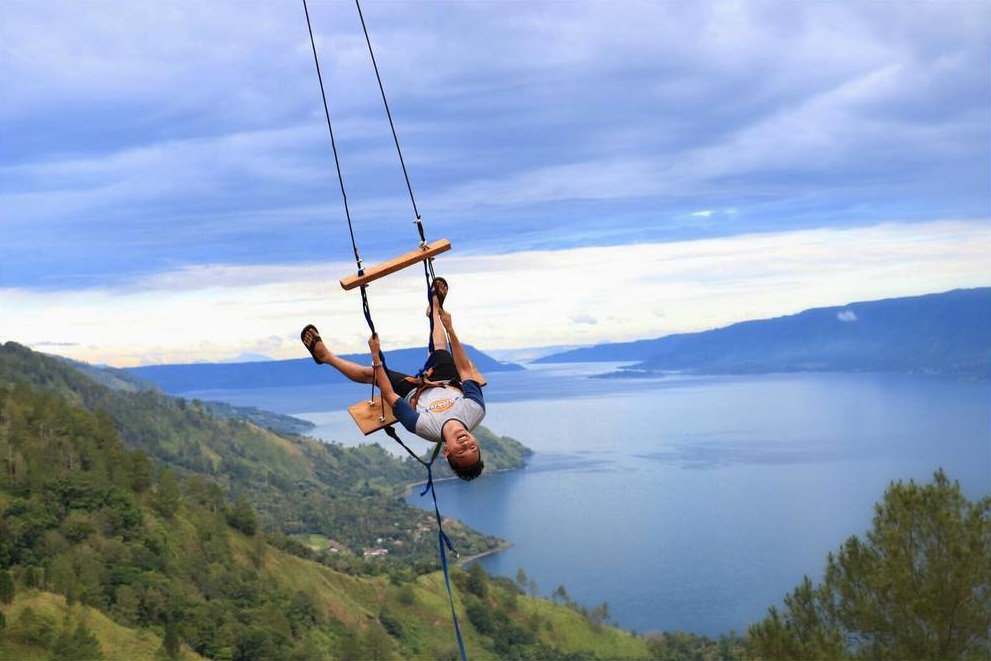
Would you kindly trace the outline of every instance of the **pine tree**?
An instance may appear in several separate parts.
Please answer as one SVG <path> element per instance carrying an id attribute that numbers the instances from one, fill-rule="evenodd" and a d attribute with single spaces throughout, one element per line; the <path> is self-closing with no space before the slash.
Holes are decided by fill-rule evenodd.
<path id="1" fill-rule="evenodd" d="M 808 578 L 786 598 L 784 614 L 772 608 L 764 621 L 750 628 L 750 636 L 759 655 L 776 658 L 840 658 L 846 656 L 867 656 L 873 658 L 991 658 L 991 495 L 972 503 L 963 496 L 958 483 L 951 484 L 941 469 L 929 485 L 893 483 L 876 509 L 873 525 L 864 541 L 852 536 L 835 555 L 829 555 L 823 584 L 815 587 Z"/>

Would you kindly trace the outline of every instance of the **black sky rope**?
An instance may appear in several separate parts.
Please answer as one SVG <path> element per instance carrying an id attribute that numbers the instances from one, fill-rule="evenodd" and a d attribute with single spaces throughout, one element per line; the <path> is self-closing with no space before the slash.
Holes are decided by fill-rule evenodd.
<path id="1" fill-rule="evenodd" d="M 303 0 L 304 12 L 306 17 L 308 30 L 321 93 L 326 121 L 330 137 L 333 154 L 341 192 L 353 250 L 359 275 L 364 273 L 354 234 L 344 182 L 331 120 L 327 98 L 324 86 L 311 23 L 306 0 Z"/>
<path id="2" fill-rule="evenodd" d="M 359 275 L 364 273 L 362 262 L 356 241 L 340 162 L 337 149 L 327 98 L 323 81 L 309 13 L 306 0 L 303 0 L 304 11 L 306 19 L 324 110 L 334 158 L 335 166 L 340 186 L 347 223 L 357 270 Z M 370 309 L 367 294 L 367 287 L 363 285 L 361 289 L 362 309 L 367 323 L 372 333 L 376 332 Z M 371 392 L 370 399 L 374 400 L 375 386 L 374 380 L 371 385 Z M 384 418 L 384 399 L 382 417 Z M 383 367 L 385 360 L 383 355 Z"/>
<path id="3" fill-rule="evenodd" d="M 355 0 L 355 2 L 362 25 L 369 52 L 390 126 L 410 197 L 421 242 L 426 242 L 425 235 L 420 222 L 421 217 L 418 211 L 408 173 L 401 150 L 396 130 L 386 96 L 383 84 L 375 58 L 366 24 L 361 9 L 359 0 Z"/>

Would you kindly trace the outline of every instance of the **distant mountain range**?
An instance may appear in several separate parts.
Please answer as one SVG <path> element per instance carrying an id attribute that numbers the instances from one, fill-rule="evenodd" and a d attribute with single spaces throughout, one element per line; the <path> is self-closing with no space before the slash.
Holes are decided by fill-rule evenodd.
<path id="1" fill-rule="evenodd" d="M 311 358 L 289 360 L 234 363 L 201 363 L 145 366 L 118 370 L 158 385 L 166 393 L 176 395 L 196 391 L 317 385 L 347 382 L 346 378 L 328 366 L 316 365 Z M 414 374 L 421 368 L 426 357 L 425 348 L 391 350 L 384 353 L 390 369 Z M 522 365 L 500 362 L 469 345 L 464 345 L 467 353 L 482 374 L 503 371 L 525 370 Z M 369 363 L 368 353 L 341 355 L 364 365 Z"/>
<path id="2" fill-rule="evenodd" d="M 991 379 L 991 288 L 976 288 L 929 295 L 855 303 L 842 306 L 812 309 L 790 316 L 743 322 L 710 331 L 671 335 L 655 339 L 601 345 L 554 354 L 533 361 L 539 363 L 615 361 L 639 361 L 616 375 L 637 375 L 671 372 L 708 373 L 756 373 L 798 371 L 887 371 L 940 374 L 983 379 Z"/>
<path id="3" fill-rule="evenodd" d="M 610 376 L 632 376 L 672 372 L 730 374 L 805 371 L 885 371 L 940 374 L 972 378 L 991 379 L 991 287 L 810 309 L 794 315 L 739 323 L 713 330 L 569 350 L 537 358 L 531 363 L 608 362 L 635 362 Z M 106 373 L 102 377 L 128 382 L 148 381 L 174 396 L 196 391 L 316 385 L 347 382 L 336 370 L 304 359 L 234 363 L 202 363 L 135 367 Z M 390 368 L 415 374 L 426 356 L 422 347 L 390 351 L 386 355 Z M 501 362 L 469 345 L 465 349 L 482 373 L 525 370 L 521 364 Z M 368 363 L 367 353 L 341 356 L 362 363 Z"/>

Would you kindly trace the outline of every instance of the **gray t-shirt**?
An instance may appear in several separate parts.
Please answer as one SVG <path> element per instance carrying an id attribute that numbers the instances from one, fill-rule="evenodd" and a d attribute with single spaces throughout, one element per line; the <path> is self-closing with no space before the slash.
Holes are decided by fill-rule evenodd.
<path id="1" fill-rule="evenodd" d="M 440 387 L 428 388 L 421 393 L 414 412 L 410 402 L 416 391 L 411 392 L 406 399 L 397 399 L 394 409 L 396 416 L 406 429 L 429 441 L 442 442 L 441 432 L 445 423 L 453 419 L 460 421 L 468 430 L 472 430 L 480 424 L 485 414 L 485 406 L 481 388 L 477 382 L 469 380 L 462 383 L 463 391 L 453 387 Z"/>

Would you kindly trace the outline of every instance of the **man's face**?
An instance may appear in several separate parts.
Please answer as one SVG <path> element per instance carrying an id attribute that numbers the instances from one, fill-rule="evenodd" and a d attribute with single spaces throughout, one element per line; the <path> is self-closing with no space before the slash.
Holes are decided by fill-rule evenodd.
<path id="1" fill-rule="evenodd" d="M 444 427 L 444 445 L 443 454 L 453 466 L 460 468 L 474 465 L 480 458 L 480 452 L 478 444 L 474 436 L 462 426 L 453 424 Z"/>

